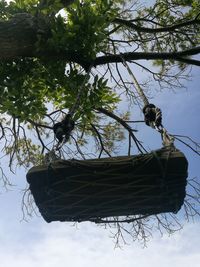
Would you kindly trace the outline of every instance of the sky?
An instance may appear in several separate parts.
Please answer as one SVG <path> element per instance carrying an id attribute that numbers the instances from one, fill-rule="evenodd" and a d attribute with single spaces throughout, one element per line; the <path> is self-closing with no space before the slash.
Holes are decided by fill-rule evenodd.
<path id="1" fill-rule="evenodd" d="M 198 267 L 200 258 L 199 249 L 199 243 L 200 239 L 198 234 L 199 230 L 199 224 L 188 225 L 180 232 L 170 237 L 164 236 L 161 238 L 155 235 L 146 248 L 141 247 L 139 243 L 134 243 L 115 249 L 113 241 L 105 230 L 90 224 L 86 223 L 77 228 L 73 226 L 67 226 L 66 224 L 56 223 L 46 225 L 43 223 L 36 224 L 32 222 L 26 225 L 24 223 L 20 225 L 13 222 L 8 222 L 4 224 L 0 224 L 1 241 L 0 254 L 0 266 L 5 267 L 28 267 L 39 266 L 48 267 L 65 266 L 86 267 L 94 266 L 101 267 L 105 266 L 128 267 L 161 266 L 166 267 L 170 266 L 181 267 Z"/>
<path id="2" fill-rule="evenodd" d="M 15 266 L 16 267 L 27 267 L 38 266 L 49 267 L 64 266 L 85 267 L 83 266 L 91 267 L 95 265 L 96 267 L 111 266 L 120 266 L 131 267 L 138 266 L 143 267 L 148 265 L 156 267 L 160 266 L 167 267 L 171 265 L 174 267 L 198 267 L 200 260 L 200 253 L 199 249 L 200 237 L 199 231 L 200 227 L 200 221 L 184 223 L 184 228 L 180 231 L 169 237 L 166 233 L 162 236 L 155 231 L 145 247 L 140 242 L 128 240 L 128 245 L 121 244 L 121 248 L 115 248 L 115 240 L 113 240 L 111 230 L 103 228 L 91 223 L 81 223 L 75 226 L 71 223 L 64 223 L 56 222 L 48 224 L 40 217 L 34 216 L 31 218 L 27 217 L 28 222 L 22 220 L 23 215 L 21 209 L 22 193 L 21 189 L 25 187 L 25 172 L 21 170 L 11 179 L 16 185 L 7 192 L 1 190 L 0 199 L 0 210 L 1 214 L 0 225 L 0 266 L 5 267 Z M 199 141 L 199 115 L 200 109 L 199 104 L 200 94 L 199 87 L 200 81 L 199 68 L 194 68 L 192 72 L 193 77 L 187 84 L 187 90 L 183 89 L 177 93 L 170 91 L 166 91 L 155 95 L 155 101 L 162 107 L 163 113 L 163 122 L 168 130 L 181 134 L 189 135 Z M 199 175 L 199 158 L 182 147 L 190 163 L 189 168 L 189 177 L 194 177 Z M 157 133 L 151 136 L 149 142 L 156 146 L 160 146 Z M 152 129 L 147 127 L 143 134 L 147 136 L 147 143 Z M 5 158 L 5 162 L 1 162 L 1 166 L 7 163 Z"/>
<path id="3" fill-rule="evenodd" d="M 22 191 L 26 184 L 25 176 L 26 172 L 23 170 L 19 170 L 16 176 L 10 177 L 15 186 L 11 187 L 8 191 L 0 190 L 0 267 L 31 267 L 35 266 L 50 267 L 61 267 L 65 266 L 82 267 L 101 267 L 105 266 L 126 267 L 144 267 L 149 266 L 158 267 L 199 267 L 200 257 L 200 251 L 199 247 L 200 241 L 200 219 L 193 222 L 185 222 L 183 229 L 170 236 L 166 234 L 162 236 L 154 231 L 152 237 L 147 243 L 145 248 L 141 242 L 128 240 L 128 244 L 122 244 L 120 248 L 115 248 L 115 241 L 112 237 L 112 233 L 110 229 L 106 229 L 91 223 L 82 223 L 75 225 L 71 223 L 64 223 L 56 222 L 48 224 L 40 217 L 35 216 L 31 217 L 27 217 L 27 221 L 22 220 L 23 216 L 21 209 Z M 191 81 L 185 83 L 187 89 L 182 89 L 176 93 L 167 90 L 155 93 L 154 103 L 161 107 L 163 112 L 163 122 L 168 131 L 174 133 L 188 135 L 192 137 L 196 140 L 200 140 L 200 128 L 199 119 L 200 107 L 199 103 L 200 97 L 200 68 L 193 68 Z M 200 166 L 199 168 L 200 158 L 181 146 L 189 161 L 189 177 L 194 177 L 199 175 Z M 159 147 L 161 143 L 160 137 L 149 128 L 147 126 L 141 137 L 151 146 Z M 7 163 L 5 158 L 1 162 L 1 168 Z"/>

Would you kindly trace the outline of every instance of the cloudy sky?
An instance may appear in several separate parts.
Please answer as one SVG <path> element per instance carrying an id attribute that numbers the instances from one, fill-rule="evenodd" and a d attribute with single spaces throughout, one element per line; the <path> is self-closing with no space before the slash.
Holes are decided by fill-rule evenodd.
<path id="1" fill-rule="evenodd" d="M 74 226 L 70 223 L 54 223 L 48 224 L 40 217 L 35 216 L 28 218 L 28 222 L 22 220 L 23 215 L 21 209 L 22 193 L 21 189 L 25 187 L 25 172 L 21 169 L 16 176 L 10 178 L 15 185 L 7 192 L 0 190 L 0 266 L 5 267 L 30 267 L 34 266 L 51 267 L 73 266 L 74 267 L 101 267 L 105 266 L 144 267 L 149 266 L 158 267 L 199 267 L 200 261 L 200 221 L 184 223 L 184 228 L 180 231 L 171 236 L 165 235 L 161 236 L 155 232 L 145 248 L 141 243 L 129 241 L 127 245 L 123 245 L 121 248 L 115 248 L 115 242 L 111 237 L 112 235 L 109 229 L 105 229 L 97 226 L 91 223 L 82 223 Z M 200 70 L 197 68 L 193 68 L 191 82 L 186 82 L 187 90 L 183 89 L 175 93 L 171 91 L 157 92 L 155 95 L 155 103 L 162 107 L 165 127 L 171 132 L 181 134 L 189 135 L 195 139 L 200 141 L 200 126 L 199 122 L 200 106 Z M 189 176 L 194 177 L 199 175 L 199 169 L 200 159 L 182 146 L 181 148 L 185 153 L 190 162 L 189 171 Z M 151 128 L 142 133 L 144 139 L 152 143 L 157 144 L 157 135 L 152 135 L 150 141 Z M 6 164 L 6 159 L 1 160 L 1 168 Z"/>
<path id="2" fill-rule="evenodd" d="M 12 220 L 6 220 L 5 217 L 1 219 L 0 228 L 0 266 L 5 267 L 29 267 L 36 266 L 51 267 L 62 266 L 89 267 L 94 265 L 98 267 L 109 266 L 121 267 L 152 266 L 156 267 L 161 266 L 166 267 L 170 266 L 179 267 L 198 267 L 200 261 L 199 244 L 200 240 L 199 233 L 199 224 L 186 224 L 183 230 L 170 237 L 164 235 L 162 238 L 156 235 L 149 241 L 145 249 L 137 242 L 115 249 L 113 239 L 111 239 L 109 231 L 100 228 L 88 223 L 80 224 L 77 228 L 70 224 L 58 223 L 45 224 L 41 219 L 37 220 L 33 219 L 29 223 L 19 222 L 14 216 Z M 13 207 L 10 208 L 12 213 Z"/>

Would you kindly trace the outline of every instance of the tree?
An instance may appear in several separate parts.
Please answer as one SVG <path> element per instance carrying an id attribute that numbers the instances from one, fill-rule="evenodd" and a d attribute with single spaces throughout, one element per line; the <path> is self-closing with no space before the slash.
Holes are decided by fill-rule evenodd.
<path id="1" fill-rule="evenodd" d="M 16 0 L 8 3 L 2 0 L 0 6 L 0 78 L 1 102 L 0 106 L 1 116 L 0 124 L 1 130 L 1 142 L 4 154 L 9 157 L 9 166 L 12 171 L 14 165 L 28 167 L 33 164 L 37 164 L 43 160 L 45 153 L 50 151 L 57 142 L 53 134 L 53 125 L 61 120 L 69 111 L 75 122 L 75 128 L 69 142 L 60 150 L 63 157 L 74 156 L 89 157 L 89 152 L 84 148 L 89 138 L 93 138 L 99 157 L 113 155 L 116 146 L 123 140 L 129 140 L 128 153 L 133 149 L 142 153 L 146 151 L 142 144 L 136 137 L 129 118 L 130 114 L 125 111 L 119 115 L 116 110 L 121 100 L 126 96 L 127 100 L 134 105 L 142 106 L 142 102 L 134 88 L 142 88 L 148 94 L 145 90 L 145 86 L 134 76 L 132 67 L 144 70 L 158 86 L 173 88 L 181 86 L 181 80 L 187 78 L 188 67 L 200 65 L 199 55 L 200 51 L 199 41 L 200 35 L 200 5 L 198 0 L 170 0 L 166 1 L 160 0 L 152 1 L 151 6 L 142 4 L 138 1 L 110 0 L 88 0 L 78 1 L 58 0 L 54 1 Z M 167 216 L 161 215 L 148 218 L 140 219 L 134 218 L 131 225 L 132 230 L 128 230 L 122 223 L 116 221 L 114 225 L 117 229 L 116 240 L 123 236 L 122 230 L 128 231 L 133 237 L 145 240 L 149 232 L 149 226 L 157 222 L 157 228 L 172 233 L 174 229 L 171 219 L 179 226 L 179 222 L 174 215 Z M 198 208 L 186 200 L 184 205 L 187 218 L 199 214 Z M 186 143 L 184 137 L 175 136 L 175 138 L 185 144 L 199 155 L 199 144 L 193 141 Z M 197 180 L 190 184 L 198 194 L 193 200 L 199 203 L 199 185 Z M 122 73 L 123 64 L 127 69 L 131 77 L 126 79 Z M 3 175 L 2 180 L 5 184 L 10 182 Z"/>

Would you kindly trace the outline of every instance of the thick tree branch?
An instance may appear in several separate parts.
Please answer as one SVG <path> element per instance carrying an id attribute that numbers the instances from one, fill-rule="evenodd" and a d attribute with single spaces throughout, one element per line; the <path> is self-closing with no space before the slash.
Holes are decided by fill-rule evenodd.
<path id="1" fill-rule="evenodd" d="M 130 52 L 121 54 L 111 55 L 102 56 L 95 59 L 94 64 L 94 66 L 96 66 L 111 63 L 117 63 L 122 62 L 123 64 L 123 60 L 127 61 L 138 60 L 156 60 L 160 59 L 165 60 L 174 60 L 187 63 L 193 65 L 200 66 L 200 61 L 198 60 L 188 59 L 187 57 L 189 56 L 196 55 L 200 53 L 200 46 L 198 47 L 192 48 L 187 50 L 176 52 L 160 52 L 162 53 L 156 52 Z"/>
<path id="2" fill-rule="evenodd" d="M 177 57 L 176 61 L 177 59 L 177 61 L 185 63 L 189 65 L 193 65 L 200 66 L 200 61 L 198 60 L 188 58 L 178 57 Z"/>
<path id="3" fill-rule="evenodd" d="M 192 25 L 196 25 L 199 24 L 200 26 L 200 20 L 196 19 L 176 24 L 163 27 L 155 28 L 142 27 L 135 24 L 131 20 L 129 21 L 123 19 L 117 18 L 112 21 L 121 25 L 124 25 L 139 32 L 153 33 L 168 32 L 172 32 L 178 29 Z"/>

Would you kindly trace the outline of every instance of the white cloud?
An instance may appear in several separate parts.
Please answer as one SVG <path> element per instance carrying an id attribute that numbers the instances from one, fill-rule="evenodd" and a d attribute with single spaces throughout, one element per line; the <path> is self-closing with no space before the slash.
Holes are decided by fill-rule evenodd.
<path id="1" fill-rule="evenodd" d="M 200 223 L 186 225 L 183 230 L 170 237 L 165 236 L 161 237 L 155 236 L 148 244 L 148 248 L 143 248 L 136 242 L 126 246 L 121 249 L 114 249 L 114 245 L 113 241 L 109 236 L 109 231 L 101 228 L 89 223 L 80 224 L 77 228 L 64 223 L 55 223 L 51 224 L 30 222 L 29 224 L 22 223 L 13 227 L 13 224 L 7 225 L 0 225 L 0 236 L 1 240 L 0 249 L 0 266 L 7 267 L 15 266 L 16 267 L 31 267 L 35 266 L 50 267 L 64 266 L 83 267 L 101 267 L 105 266 L 126 267 L 142 267 L 146 266 L 163 267 L 169 267 L 170 265 L 174 267 L 198 267 L 200 262 L 199 243 L 200 242 L 199 229 Z M 37 238 L 33 238 L 36 233 Z"/>

